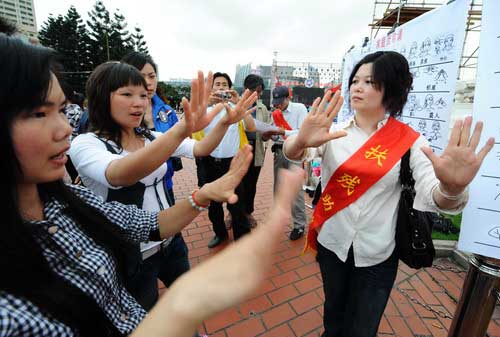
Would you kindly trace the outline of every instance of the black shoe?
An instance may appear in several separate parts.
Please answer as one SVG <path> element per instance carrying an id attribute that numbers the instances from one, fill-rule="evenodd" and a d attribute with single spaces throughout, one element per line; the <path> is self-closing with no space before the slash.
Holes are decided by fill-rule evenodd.
<path id="1" fill-rule="evenodd" d="M 302 228 L 295 228 L 290 232 L 289 238 L 293 241 L 300 239 L 304 234 L 304 229 Z"/>
<path id="2" fill-rule="evenodd" d="M 216 235 L 208 244 L 208 248 L 213 248 L 219 245 L 225 241 L 226 241 L 228 237 L 219 237 Z"/>

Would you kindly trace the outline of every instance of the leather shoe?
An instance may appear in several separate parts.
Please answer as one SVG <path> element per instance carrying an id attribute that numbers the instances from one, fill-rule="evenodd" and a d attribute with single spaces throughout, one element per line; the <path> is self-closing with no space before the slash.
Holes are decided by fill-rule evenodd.
<path id="1" fill-rule="evenodd" d="M 216 235 L 208 244 L 208 248 L 213 248 L 219 245 L 225 241 L 226 241 L 228 237 L 219 237 Z"/>
<path id="2" fill-rule="evenodd" d="M 300 239 L 304 234 L 304 229 L 302 228 L 294 228 L 290 233 L 290 237 L 289 235 L 290 240 L 294 241 Z"/>

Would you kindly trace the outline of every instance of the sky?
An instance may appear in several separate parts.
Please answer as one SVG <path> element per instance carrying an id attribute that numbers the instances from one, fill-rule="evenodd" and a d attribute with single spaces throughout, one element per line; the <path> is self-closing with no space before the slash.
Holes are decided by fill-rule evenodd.
<path id="1" fill-rule="evenodd" d="M 160 80 L 168 80 L 172 78 L 193 78 L 197 70 L 226 72 L 234 79 L 236 65 L 252 63 L 254 68 L 258 65 L 271 65 L 274 51 L 278 51 L 277 62 L 326 62 L 341 63 L 343 54 L 353 45 L 360 45 L 364 37 L 370 35 L 370 28 L 368 24 L 372 22 L 373 0 L 300 0 L 274 1 L 256 0 L 250 1 L 220 0 L 216 1 L 204 0 L 102 0 L 105 6 L 111 14 L 118 8 L 125 17 L 131 31 L 136 24 L 142 29 L 151 55 L 158 65 Z M 61 1 L 57 0 L 34 0 L 37 24 L 39 29 L 50 15 L 65 14 L 72 4 L 85 21 L 88 13 L 96 1 L 90 0 Z"/>

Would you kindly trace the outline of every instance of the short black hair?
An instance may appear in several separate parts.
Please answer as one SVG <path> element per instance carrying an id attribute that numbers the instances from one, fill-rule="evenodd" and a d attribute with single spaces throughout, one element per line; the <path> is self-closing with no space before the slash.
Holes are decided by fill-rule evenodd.
<path id="1" fill-rule="evenodd" d="M 215 73 L 214 73 L 213 77 L 214 81 L 217 77 L 223 77 L 227 80 L 229 88 L 232 88 L 232 81 L 227 73 L 217 72 Z"/>
<path id="2" fill-rule="evenodd" d="M 124 56 L 120 61 L 120 62 L 129 64 L 141 71 L 144 66 L 148 63 L 154 68 L 155 73 L 158 73 L 156 63 L 155 63 L 150 55 L 144 53 L 133 51 Z"/>
<path id="3" fill-rule="evenodd" d="M 122 87 L 130 85 L 137 86 L 141 86 L 147 91 L 147 84 L 139 70 L 131 65 L 114 61 L 110 61 L 102 64 L 95 68 L 88 79 L 86 85 L 86 90 L 88 97 L 88 108 L 90 127 L 90 131 L 96 132 L 101 136 L 113 141 L 121 148 L 121 128 L 113 119 L 111 115 L 111 93 Z"/>
<path id="4" fill-rule="evenodd" d="M 408 63 L 405 57 L 399 53 L 392 51 L 379 51 L 374 53 L 366 55 L 363 59 L 356 64 L 351 73 L 349 79 L 349 88 L 351 87 L 354 77 L 361 66 L 365 64 L 372 63 L 372 78 L 374 83 L 374 87 L 378 90 L 384 90 L 382 103 L 393 118 L 401 115 L 403 108 L 407 101 L 408 94 L 412 87 L 413 80 Z"/>
<path id="5" fill-rule="evenodd" d="M 245 78 L 244 83 L 244 88 L 247 89 L 254 90 L 260 85 L 264 91 L 265 87 L 264 82 L 262 77 L 258 75 L 254 74 L 250 74 Z"/>

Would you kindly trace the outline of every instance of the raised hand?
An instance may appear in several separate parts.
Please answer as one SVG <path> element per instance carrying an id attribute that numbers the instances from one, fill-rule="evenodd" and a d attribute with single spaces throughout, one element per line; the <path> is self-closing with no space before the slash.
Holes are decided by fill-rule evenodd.
<path id="1" fill-rule="evenodd" d="M 252 150 L 251 146 L 247 145 L 242 148 L 232 160 L 231 162 L 229 171 L 221 177 L 211 183 L 205 184 L 200 190 L 198 194 L 202 198 L 201 203 L 206 203 L 203 201 L 212 201 L 233 203 L 237 202 L 238 198 L 234 191 L 239 184 L 246 173 L 252 159 Z"/>
<path id="2" fill-rule="evenodd" d="M 149 336 L 192 336 L 195 330 L 203 320 L 240 302 L 253 295 L 260 285 L 272 263 L 272 255 L 281 240 L 283 233 L 291 218 L 291 206 L 301 186 L 305 173 L 299 169 L 293 171 L 281 170 L 279 181 L 287 183 L 279 184 L 272 209 L 266 218 L 267 220 L 250 233 L 208 260 L 198 265 L 180 277 L 171 287 L 133 333 L 132 337 Z M 238 284 L 229 288 L 227 284 Z"/>
<path id="3" fill-rule="evenodd" d="M 183 97 L 182 102 L 184 117 L 180 122 L 185 124 L 185 132 L 186 136 L 194 132 L 204 129 L 221 110 L 222 110 L 223 106 L 217 106 L 208 113 L 207 112 L 208 102 L 213 82 L 213 75 L 210 71 L 205 83 L 204 75 L 202 71 L 198 71 L 197 79 L 193 79 L 191 82 L 191 101 L 184 97 Z"/>
<path id="4" fill-rule="evenodd" d="M 346 135 L 346 131 L 338 131 L 331 133 L 330 130 L 333 120 L 339 111 L 343 103 L 343 99 L 340 95 L 340 91 L 337 91 L 333 97 L 331 91 L 328 91 L 323 97 L 323 99 L 317 98 L 314 102 L 310 111 L 304 120 L 296 137 L 295 141 L 297 146 L 303 149 L 310 147 L 317 147 L 331 140 L 342 137 Z"/>
<path id="5" fill-rule="evenodd" d="M 483 126 L 483 122 L 477 122 L 471 137 L 472 117 L 466 117 L 464 121 L 460 120 L 456 121 L 452 130 L 449 142 L 443 153 L 439 156 L 435 155 L 429 147 L 422 148 L 422 150 L 432 163 L 436 176 L 440 181 L 442 190 L 450 195 L 458 195 L 466 188 L 476 175 L 485 157 L 492 148 L 494 144 L 494 138 L 490 138 L 476 155 L 476 150 L 480 140 Z"/>
<path id="6" fill-rule="evenodd" d="M 229 104 L 225 103 L 224 106 L 227 113 L 222 119 L 226 124 L 233 124 L 239 121 L 252 112 L 255 109 L 249 109 L 255 102 L 257 100 L 258 96 L 256 92 L 252 93 L 247 89 L 234 107 L 232 109 Z"/>

